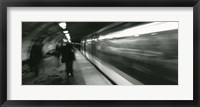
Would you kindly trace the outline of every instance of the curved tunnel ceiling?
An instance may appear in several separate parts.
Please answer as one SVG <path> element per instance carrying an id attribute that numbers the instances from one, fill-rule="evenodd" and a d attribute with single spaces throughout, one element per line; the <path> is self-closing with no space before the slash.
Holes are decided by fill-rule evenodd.
<path id="1" fill-rule="evenodd" d="M 47 37 L 49 37 L 56 38 L 54 37 L 62 35 L 65 36 L 62 33 L 63 29 L 59 27 L 58 22 L 23 22 L 22 25 L 22 32 L 23 30 L 22 38 L 26 40 L 29 39 L 33 40 L 44 39 Z M 67 22 L 67 29 L 69 32 L 71 37 L 71 41 L 78 42 L 84 37 L 106 26 L 112 23 L 113 22 Z"/>
<path id="2" fill-rule="evenodd" d="M 38 41 L 44 44 L 44 52 L 46 48 L 45 46 L 48 46 L 48 44 L 55 43 L 61 40 L 65 37 L 63 31 L 63 29 L 57 24 L 60 22 L 22 22 L 22 60 L 26 60 L 29 56 L 30 47 L 34 44 L 35 41 Z M 69 32 L 71 39 L 72 42 L 80 42 L 82 38 L 104 27 L 114 22 L 66 22 L 67 24 L 67 29 Z"/>

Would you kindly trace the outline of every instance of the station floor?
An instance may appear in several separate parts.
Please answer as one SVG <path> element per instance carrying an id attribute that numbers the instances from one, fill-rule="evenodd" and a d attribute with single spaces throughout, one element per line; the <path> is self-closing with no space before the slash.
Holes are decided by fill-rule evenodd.
<path id="1" fill-rule="evenodd" d="M 42 60 L 42 61 L 39 66 L 39 76 L 35 77 L 33 72 L 25 73 L 22 74 L 23 79 L 22 82 L 23 85 L 112 85 L 112 83 L 97 69 L 78 51 L 75 52 L 76 59 L 73 64 L 73 69 L 74 75 L 75 76 L 66 78 L 65 73 L 65 64 L 60 62 L 60 59 L 57 59 L 57 57 L 53 56 L 48 57 Z"/>

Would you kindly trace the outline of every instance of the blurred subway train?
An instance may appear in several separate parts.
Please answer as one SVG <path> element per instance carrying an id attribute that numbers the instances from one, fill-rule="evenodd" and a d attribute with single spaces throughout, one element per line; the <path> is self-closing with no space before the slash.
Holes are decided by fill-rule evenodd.
<path id="1" fill-rule="evenodd" d="M 114 82 L 117 84 L 151 85 L 178 85 L 178 22 L 133 22 L 135 23 L 129 22 L 119 22 L 117 23 L 113 23 L 93 33 L 82 39 L 81 44 L 81 50 L 82 54 L 86 56 L 89 60 L 101 70 L 103 74 L 104 74 Z"/>

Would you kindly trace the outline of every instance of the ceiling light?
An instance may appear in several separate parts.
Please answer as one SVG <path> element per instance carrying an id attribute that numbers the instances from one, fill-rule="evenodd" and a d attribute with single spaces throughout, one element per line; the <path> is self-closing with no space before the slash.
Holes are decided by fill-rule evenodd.
<path id="1" fill-rule="evenodd" d="M 70 39 L 70 36 L 68 32 L 66 35 L 65 33 L 66 38 L 69 39 Z"/>
<path id="2" fill-rule="evenodd" d="M 65 22 L 61 22 L 60 24 L 59 22 L 59 26 L 63 29 L 66 29 L 67 26 Z"/>
<path id="3" fill-rule="evenodd" d="M 67 42 L 68 40 L 64 38 L 63 41 L 63 42 Z"/>
<path id="4" fill-rule="evenodd" d="M 63 31 L 64 34 L 69 33 L 69 31 L 65 30 L 67 31 Z"/>

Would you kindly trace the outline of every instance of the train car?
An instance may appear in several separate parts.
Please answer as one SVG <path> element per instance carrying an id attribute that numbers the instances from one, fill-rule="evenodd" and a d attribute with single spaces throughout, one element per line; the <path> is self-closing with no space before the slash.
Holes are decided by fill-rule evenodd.
<path id="1" fill-rule="evenodd" d="M 108 75 L 111 79 L 116 79 L 112 81 L 122 81 L 110 74 L 109 75 L 110 69 L 114 72 L 122 77 L 131 83 L 137 85 L 141 84 L 150 85 L 178 85 L 178 22 L 148 22 L 135 24 L 128 22 L 130 23 L 120 23 L 115 26 L 109 27 L 109 29 L 97 31 L 95 34 L 90 35 L 82 40 L 82 51 L 86 57 L 98 67 L 106 66 L 106 69 L 101 69 L 104 73 Z"/>

